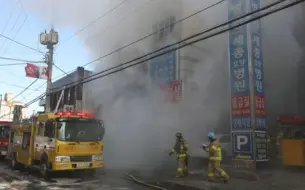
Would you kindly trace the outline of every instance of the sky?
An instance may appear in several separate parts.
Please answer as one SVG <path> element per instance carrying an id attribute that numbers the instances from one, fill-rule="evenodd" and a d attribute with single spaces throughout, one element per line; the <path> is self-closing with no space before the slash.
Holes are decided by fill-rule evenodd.
<path id="1" fill-rule="evenodd" d="M 22 0 L 11 0 L 14 2 L 9 4 L 7 0 L 0 0 L 1 11 L 0 14 L 0 30 L 1 34 L 21 43 L 41 51 L 43 52 L 47 52 L 47 48 L 39 43 L 39 34 L 45 30 L 49 30 L 51 26 L 41 20 L 33 15 L 29 14 L 23 7 Z M 64 71 L 67 72 L 74 70 L 78 66 L 83 65 L 90 61 L 89 55 L 82 43 L 76 36 L 71 37 L 75 31 L 63 28 L 55 28 L 59 35 L 59 43 L 55 48 L 54 59 L 54 63 Z M 32 78 L 27 78 L 25 75 L 25 65 L 17 65 L 15 66 L 0 66 L 0 94 L 4 95 L 7 91 L 13 93 L 13 97 L 21 92 L 36 79 Z M 34 61 L 39 61 L 43 59 L 42 54 L 1 37 L 0 38 L 0 57 L 4 57 Z M 39 79 L 26 91 L 21 95 L 15 99 L 17 101 L 28 102 L 37 97 L 46 90 L 45 80 Z M 38 101 L 29 107 L 29 112 L 40 110 L 43 108 L 38 106 Z M 65 74 L 53 66 L 53 71 L 52 78 Z M 20 62 L 0 59 L 0 65 L 7 64 L 18 63 Z M 44 63 L 38 63 L 38 65 L 44 65 Z M 42 88 L 36 89 L 43 84 Z M 89 65 L 86 69 L 90 69 Z"/>

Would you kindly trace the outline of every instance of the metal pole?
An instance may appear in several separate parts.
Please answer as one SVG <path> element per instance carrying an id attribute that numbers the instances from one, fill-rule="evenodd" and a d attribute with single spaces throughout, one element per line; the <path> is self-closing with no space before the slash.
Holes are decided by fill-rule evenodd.
<path id="1" fill-rule="evenodd" d="M 50 102 L 51 104 L 50 97 L 51 88 L 52 82 L 52 76 L 53 60 L 54 46 L 52 42 L 49 42 L 47 45 L 47 47 L 49 51 L 48 53 L 47 66 L 49 74 L 49 77 L 47 81 L 46 97 L 45 108 L 45 112 L 49 112 L 51 111 L 51 107 Z M 54 31 L 52 28 L 50 31 L 50 34 L 51 36 Z"/>

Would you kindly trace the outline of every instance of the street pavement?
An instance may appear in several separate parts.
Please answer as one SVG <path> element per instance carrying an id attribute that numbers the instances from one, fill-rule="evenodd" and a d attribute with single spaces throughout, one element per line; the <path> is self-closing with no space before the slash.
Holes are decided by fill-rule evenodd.
<path id="1" fill-rule="evenodd" d="M 183 179 L 175 179 L 175 170 L 169 171 L 156 172 L 154 176 L 150 174 L 145 177 L 145 171 L 141 172 L 137 171 L 130 173 L 138 179 L 146 181 L 154 185 L 158 184 L 166 187 L 170 190 L 184 189 L 187 190 L 236 190 L 255 190 L 259 189 L 278 190 L 303 190 L 305 185 L 305 172 L 288 169 L 271 169 L 256 173 L 245 171 L 244 172 L 245 177 L 247 172 L 257 176 L 257 180 L 248 180 L 242 177 L 238 177 L 244 175 L 234 175 L 232 170 L 227 170 L 232 177 L 229 183 L 225 184 L 221 182 L 211 183 L 206 181 L 206 174 L 205 170 L 192 170 L 187 178 Z M 86 178 L 84 179 L 77 175 L 57 175 L 53 178 L 55 182 L 48 182 L 41 178 L 37 174 L 23 171 L 12 171 L 4 162 L 0 162 L 0 189 L 21 190 L 21 189 L 40 190 L 80 189 L 101 190 L 138 190 L 149 189 L 148 187 L 142 186 L 128 179 L 124 171 L 110 171 L 108 170 L 104 173 L 99 173 L 93 178 Z M 178 184 L 179 186 L 171 185 L 173 184 Z"/>
<path id="2" fill-rule="evenodd" d="M 107 175 L 100 173 L 96 174 L 96 177 L 92 178 L 86 178 L 84 179 L 79 176 L 71 176 L 57 175 L 52 178 L 53 182 L 46 181 L 33 172 L 29 173 L 24 171 L 14 171 L 9 168 L 6 163 L 0 161 L 0 189 L 20 190 L 25 189 L 34 190 L 51 190 L 70 189 L 79 190 L 77 189 L 104 190 L 142 190 L 146 188 L 135 183 L 125 178 L 125 174 L 124 176 L 123 173 L 116 173 L 108 172 Z"/>

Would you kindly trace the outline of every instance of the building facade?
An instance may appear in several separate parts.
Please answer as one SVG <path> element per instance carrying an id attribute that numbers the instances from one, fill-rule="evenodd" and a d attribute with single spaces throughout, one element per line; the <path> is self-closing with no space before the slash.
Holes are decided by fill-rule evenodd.
<path id="1" fill-rule="evenodd" d="M 50 95 L 51 105 L 51 111 L 55 111 L 57 107 L 57 111 L 82 111 L 84 106 L 85 100 L 85 93 L 83 89 L 84 84 L 81 84 L 77 83 L 89 76 L 91 72 L 87 70 L 86 70 L 82 67 L 77 67 L 76 71 L 52 83 L 52 89 L 53 89 Z"/>
<path id="2" fill-rule="evenodd" d="M 12 121 L 13 119 L 13 114 L 14 106 L 16 105 L 25 106 L 25 103 L 18 101 L 14 101 L 13 98 L 13 94 L 11 93 L 5 93 L 4 95 L 0 95 L 0 120 L 3 121 Z M 27 108 L 23 108 L 22 117 L 22 118 L 26 118 L 28 116 L 28 112 Z"/>

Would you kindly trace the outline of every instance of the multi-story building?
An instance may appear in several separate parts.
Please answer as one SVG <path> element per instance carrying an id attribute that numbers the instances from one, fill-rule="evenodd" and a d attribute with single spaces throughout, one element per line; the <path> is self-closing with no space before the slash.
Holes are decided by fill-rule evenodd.
<path id="1" fill-rule="evenodd" d="M 0 120 L 3 121 L 12 121 L 13 119 L 13 110 L 15 105 L 18 105 L 25 106 L 25 103 L 13 100 L 13 94 L 11 93 L 5 93 L 4 96 L 0 95 Z M 24 108 L 22 114 L 22 118 L 26 118 L 28 115 L 27 108 Z"/>
<path id="2" fill-rule="evenodd" d="M 76 71 L 68 75 L 63 77 L 52 83 L 51 89 L 52 89 L 50 96 L 51 111 L 54 111 L 57 106 L 57 111 L 81 111 L 84 105 L 85 99 L 86 97 L 85 92 L 83 89 L 83 84 L 79 84 L 79 81 L 89 76 L 91 72 L 87 70 L 86 70 L 82 67 L 77 67 Z M 62 97 L 61 99 L 59 98 Z M 42 103 L 41 106 L 43 105 Z"/>

